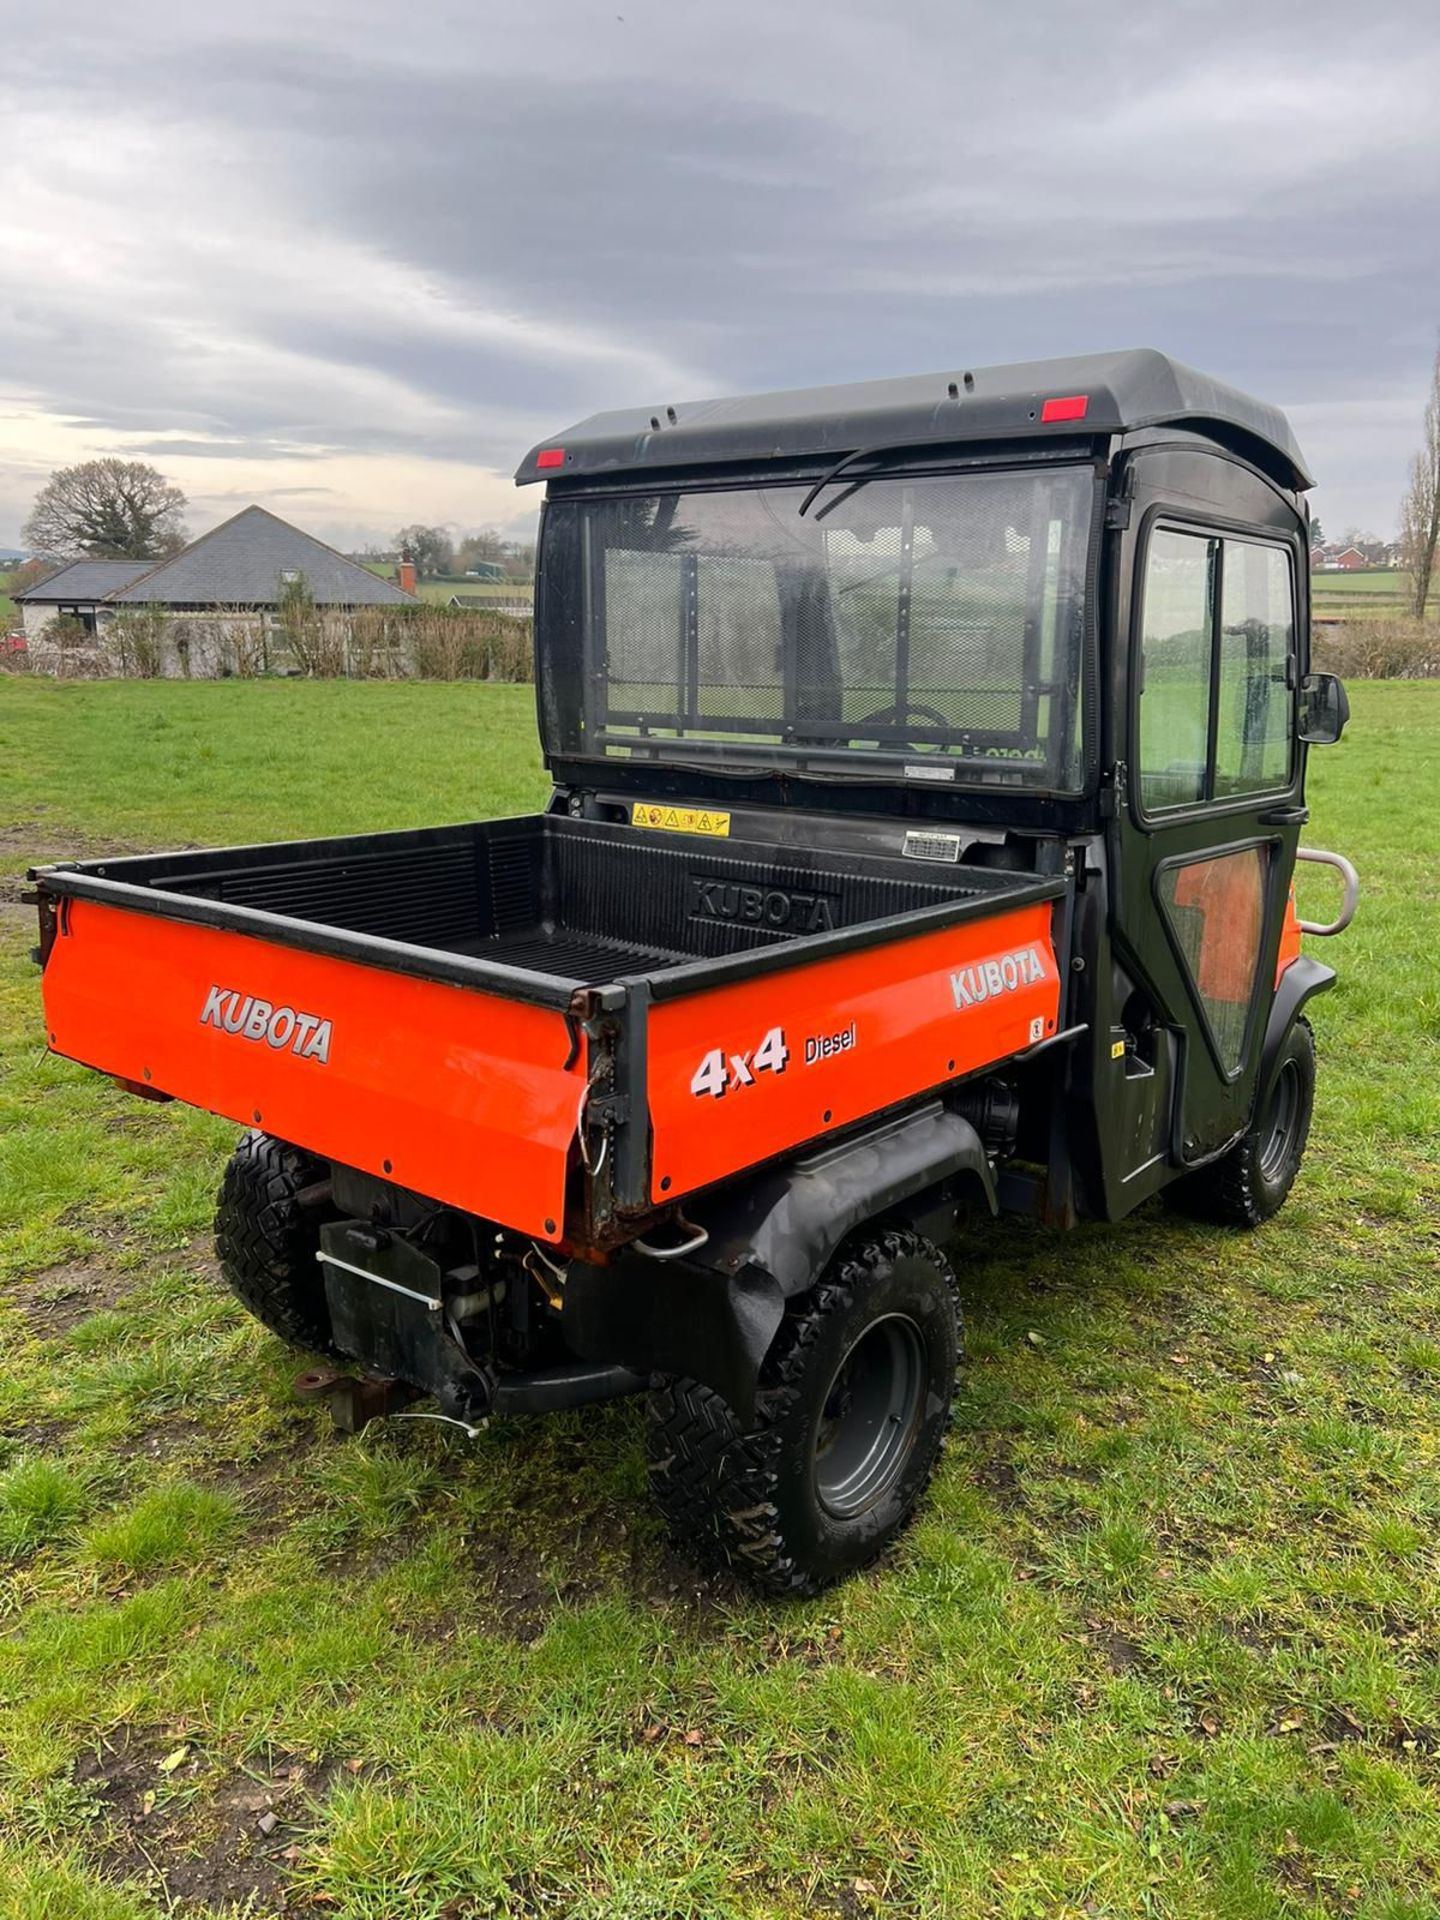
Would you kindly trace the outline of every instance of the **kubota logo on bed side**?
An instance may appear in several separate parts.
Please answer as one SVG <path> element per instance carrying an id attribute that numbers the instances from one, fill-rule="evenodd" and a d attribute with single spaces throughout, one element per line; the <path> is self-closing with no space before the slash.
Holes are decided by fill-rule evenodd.
<path id="1" fill-rule="evenodd" d="M 332 1033 L 331 1020 L 286 1006 L 274 1006 L 264 998 L 242 994 L 237 990 L 215 985 L 209 989 L 199 1021 L 236 1036 L 253 1041 L 263 1041 L 275 1050 L 287 1049 L 302 1058 L 328 1062 Z"/>
<path id="2" fill-rule="evenodd" d="M 961 1009 L 977 1005 L 1005 993 L 1017 991 L 1021 986 L 1042 983 L 1046 976 L 1038 951 L 1033 945 L 997 958 L 980 962 L 951 974 L 950 979 L 955 1007 Z"/>

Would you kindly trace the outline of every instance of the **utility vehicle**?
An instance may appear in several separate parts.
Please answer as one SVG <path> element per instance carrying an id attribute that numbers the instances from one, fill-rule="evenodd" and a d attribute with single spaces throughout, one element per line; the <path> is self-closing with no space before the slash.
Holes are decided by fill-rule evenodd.
<path id="1" fill-rule="evenodd" d="M 652 1487 L 676 1534 L 773 1591 L 810 1590 L 872 1559 L 913 1511 L 938 1458 L 961 1350 L 960 1288 L 942 1249 L 963 1209 L 1061 1224 L 1123 1217 L 1155 1194 L 1199 1217 L 1254 1228 L 1284 1202 L 1310 1125 L 1316 1056 L 1303 1009 L 1335 976 L 1302 950 L 1292 893 L 1308 746 L 1338 739 L 1348 709 L 1338 681 L 1308 671 L 1307 471 L 1282 414 L 1149 350 L 597 416 L 531 451 L 516 478 L 545 483 L 535 614 L 539 722 L 554 792 L 541 815 L 432 829 L 54 865 L 35 870 L 49 1045 L 152 1098 L 180 1098 L 248 1126 L 221 1185 L 216 1242 L 228 1284 L 267 1327 L 332 1363 L 300 1377 L 350 1427 L 424 1396 L 460 1425 L 646 1390 Z"/>

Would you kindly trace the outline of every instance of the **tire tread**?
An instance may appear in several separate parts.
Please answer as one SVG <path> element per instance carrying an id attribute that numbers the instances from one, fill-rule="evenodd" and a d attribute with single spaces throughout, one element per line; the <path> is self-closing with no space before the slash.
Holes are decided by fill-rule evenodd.
<path id="1" fill-rule="evenodd" d="M 754 1428 L 743 1428 L 725 1400 L 712 1389 L 688 1377 L 656 1377 L 647 1399 L 648 1467 L 651 1492 L 675 1541 L 711 1569 L 736 1571 L 768 1595 L 811 1595 L 831 1581 L 800 1566 L 783 1536 L 776 1499 L 785 1418 L 797 1404 L 811 1351 L 828 1317 L 846 1310 L 865 1288 L 880 1265 L 911 1254 L 924 1258 L 943 1276 L 959 1323 L 958 1287 L 950 1265 L 936 1248 L 914 1232 L 893 1227 L 853 1241 L 812 1291 L 792 1301 L 762 1370 Z M 953 1388 L 932 1455 L 910 1507 L 918 1505 L 938 1463 L 952 1416 Z M 890 1543 L 882 1537 L 872 1559 Z"/>
<path id="2" fill-rule="evenodd" d="M 318 1217 L 298 1204 L 297 1194 L 327 1177 L 327 1166 L 296 1147 L 266 1134 L 250 1130 L 243 1137 L 227 1165 L 220 1189 L 214 1226 L 216 1250 L 225 1282 L 249 1312 L 289 1345 L 308 1352 L 333 1353 L 323 1288 L 315 1256 L 318 1246 Z"/>

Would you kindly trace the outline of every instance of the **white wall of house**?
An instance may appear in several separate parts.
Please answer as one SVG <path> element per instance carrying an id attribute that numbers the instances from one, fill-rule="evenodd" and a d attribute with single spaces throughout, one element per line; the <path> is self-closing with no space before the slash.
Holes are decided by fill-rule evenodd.
<path id="1" fill-rule="evenodd" d="M 21 602 L 20 609 L 24 630 L 28 640 L 39 639 L 61 611 L 54 604 Z M 89 603 L 77 603 L 82 613 L 87 613 L 94 617 L 98 636 L 103 633 L 105 625 L 112 616 L 111 608 Z"/>

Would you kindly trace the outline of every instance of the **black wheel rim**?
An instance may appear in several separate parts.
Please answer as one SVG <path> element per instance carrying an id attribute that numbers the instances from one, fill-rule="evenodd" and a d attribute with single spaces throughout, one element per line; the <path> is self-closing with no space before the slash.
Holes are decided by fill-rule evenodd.
<path id="1" fill-rule="evenodd" d="M 1299 1072 L 1294 1062 L 1288 1059 L 1282 1066 L 1272 1093 L 1261 1137 L 1259 1163 L 1262 1176 L 1268 1181 L 1273 1181 L 1283 1173 L 1289 1155 L 1299 1101 Z"/>
<path id="2" fill-rule="evenodd" d="M 815 1444 L 814 1469 L 816 1491 L 821 1505 L 836 1518 L 851 1519 L 875 1506 L 896 1485 L 914 1444 L 924 1397 L 924 1345 L 915 1322 L 897 1314 L 873 1322 L 846 1352 L 827 1390 Z"/>

